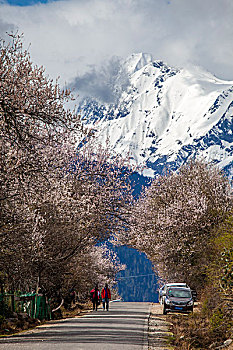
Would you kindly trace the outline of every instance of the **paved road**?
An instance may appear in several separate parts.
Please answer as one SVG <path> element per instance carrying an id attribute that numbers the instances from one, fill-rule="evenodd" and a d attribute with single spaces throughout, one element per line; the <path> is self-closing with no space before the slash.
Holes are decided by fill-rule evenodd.
<path id="1" fill-rule="evenodd" d="M 51 322 L 36 329 L 19 335 L 8 338 L 0 339 L 0 349 L 3 350 L 78 350 L 139 350 L 146 349 L 148 320 L 150 303 L 132 303 L 114 302 L 110 304 L 110 312 L 100 310 L 89 313 L 83 317 L 62 320 L 58 322 Z"/>

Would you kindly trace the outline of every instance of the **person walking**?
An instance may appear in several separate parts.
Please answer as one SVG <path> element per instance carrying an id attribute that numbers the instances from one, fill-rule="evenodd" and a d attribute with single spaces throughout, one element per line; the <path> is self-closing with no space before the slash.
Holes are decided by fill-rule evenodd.
<path id="1" fill-rule="evenodd" d="M 95 288 L 90 291 L 91 296 L 91 300 L 93 304 L 93 311 L 96 310 L 97 312 L 97 308 L 99 304 L 100 294 L 98 287 L 98 285 L 96 285 Z"/>
<path id="2" fill-rule="evenodd" d="M 111 298 L 111 293 L 109 287 L 108 289 L 108 284 L 106 283 L 104 288 L 102 289 L 101 296 L 103 304 L 103 310 L 105 310 L 105 305 L 106 307 L 107 312 L 109 309 L 109 302 Z"/>

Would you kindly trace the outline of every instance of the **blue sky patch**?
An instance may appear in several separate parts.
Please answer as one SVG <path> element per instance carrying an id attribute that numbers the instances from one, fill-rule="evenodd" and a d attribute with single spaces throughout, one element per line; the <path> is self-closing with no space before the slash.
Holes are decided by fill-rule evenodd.
<path id="1" fill-rule="evenodd" d="M 6 2 L 11 5 L 16 6 L 29 6 L 34 5 L 38 3 L 47 3 L 52 1 L 46 0 L 7 0 Z M 52 0 L 55 1 L 57 0 Z"/>

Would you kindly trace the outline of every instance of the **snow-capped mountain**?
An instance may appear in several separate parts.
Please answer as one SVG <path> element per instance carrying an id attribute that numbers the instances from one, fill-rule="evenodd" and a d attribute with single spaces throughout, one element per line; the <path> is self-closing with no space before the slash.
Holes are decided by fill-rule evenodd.
<path id="1" fill-rule="evenodd" d="M 219 164 L 220 168 L 224 169 L 231 178 L 233 174 L 233 81 L 223 81 L 200 68 L 180 69 L 171 68 L 161 61 L 154 61 L 149 54 L 134 54 L 125 61 L 115 80 L 117 84 L 115 88 L 118 92 L 117 102 L 111 103 L 102 103 L 90 97 L 83 100 L 80 104 L 78 111 L 87 124 L 94 128 L 99 141 L 104 145 L 107 141 L 113 150 L 124 155 L 129 155 L 136 164 L 146 164 L 148 170 L 145 174 L 152 175 L 163 170 L 165 166 L 176 169 L 189 158 L 201 157 Z M 128 86 L 119 94 L 119 82 L 122 75 L 128 75 Z"/>

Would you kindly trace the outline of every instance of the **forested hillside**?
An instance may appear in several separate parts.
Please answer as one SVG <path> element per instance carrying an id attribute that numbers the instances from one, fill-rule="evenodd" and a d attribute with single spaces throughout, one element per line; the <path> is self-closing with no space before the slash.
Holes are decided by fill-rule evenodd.
<path id="1" fill-rule="evenodd" d="M 141 253 L 135 249 L 124 246 L 114 248 L 122 264 L 126 264 L 126 269 L 117 273 L 118 289 L 119 295 L 122 297 L 123 301 L 135 301 L 139 302 L 142 301 L 147 302 L 149 301 L 154 302 L 158 302 L 158 288 L 156 275 L 152 269 L 152 263 L 146 257 L 144 253 Z"/>

